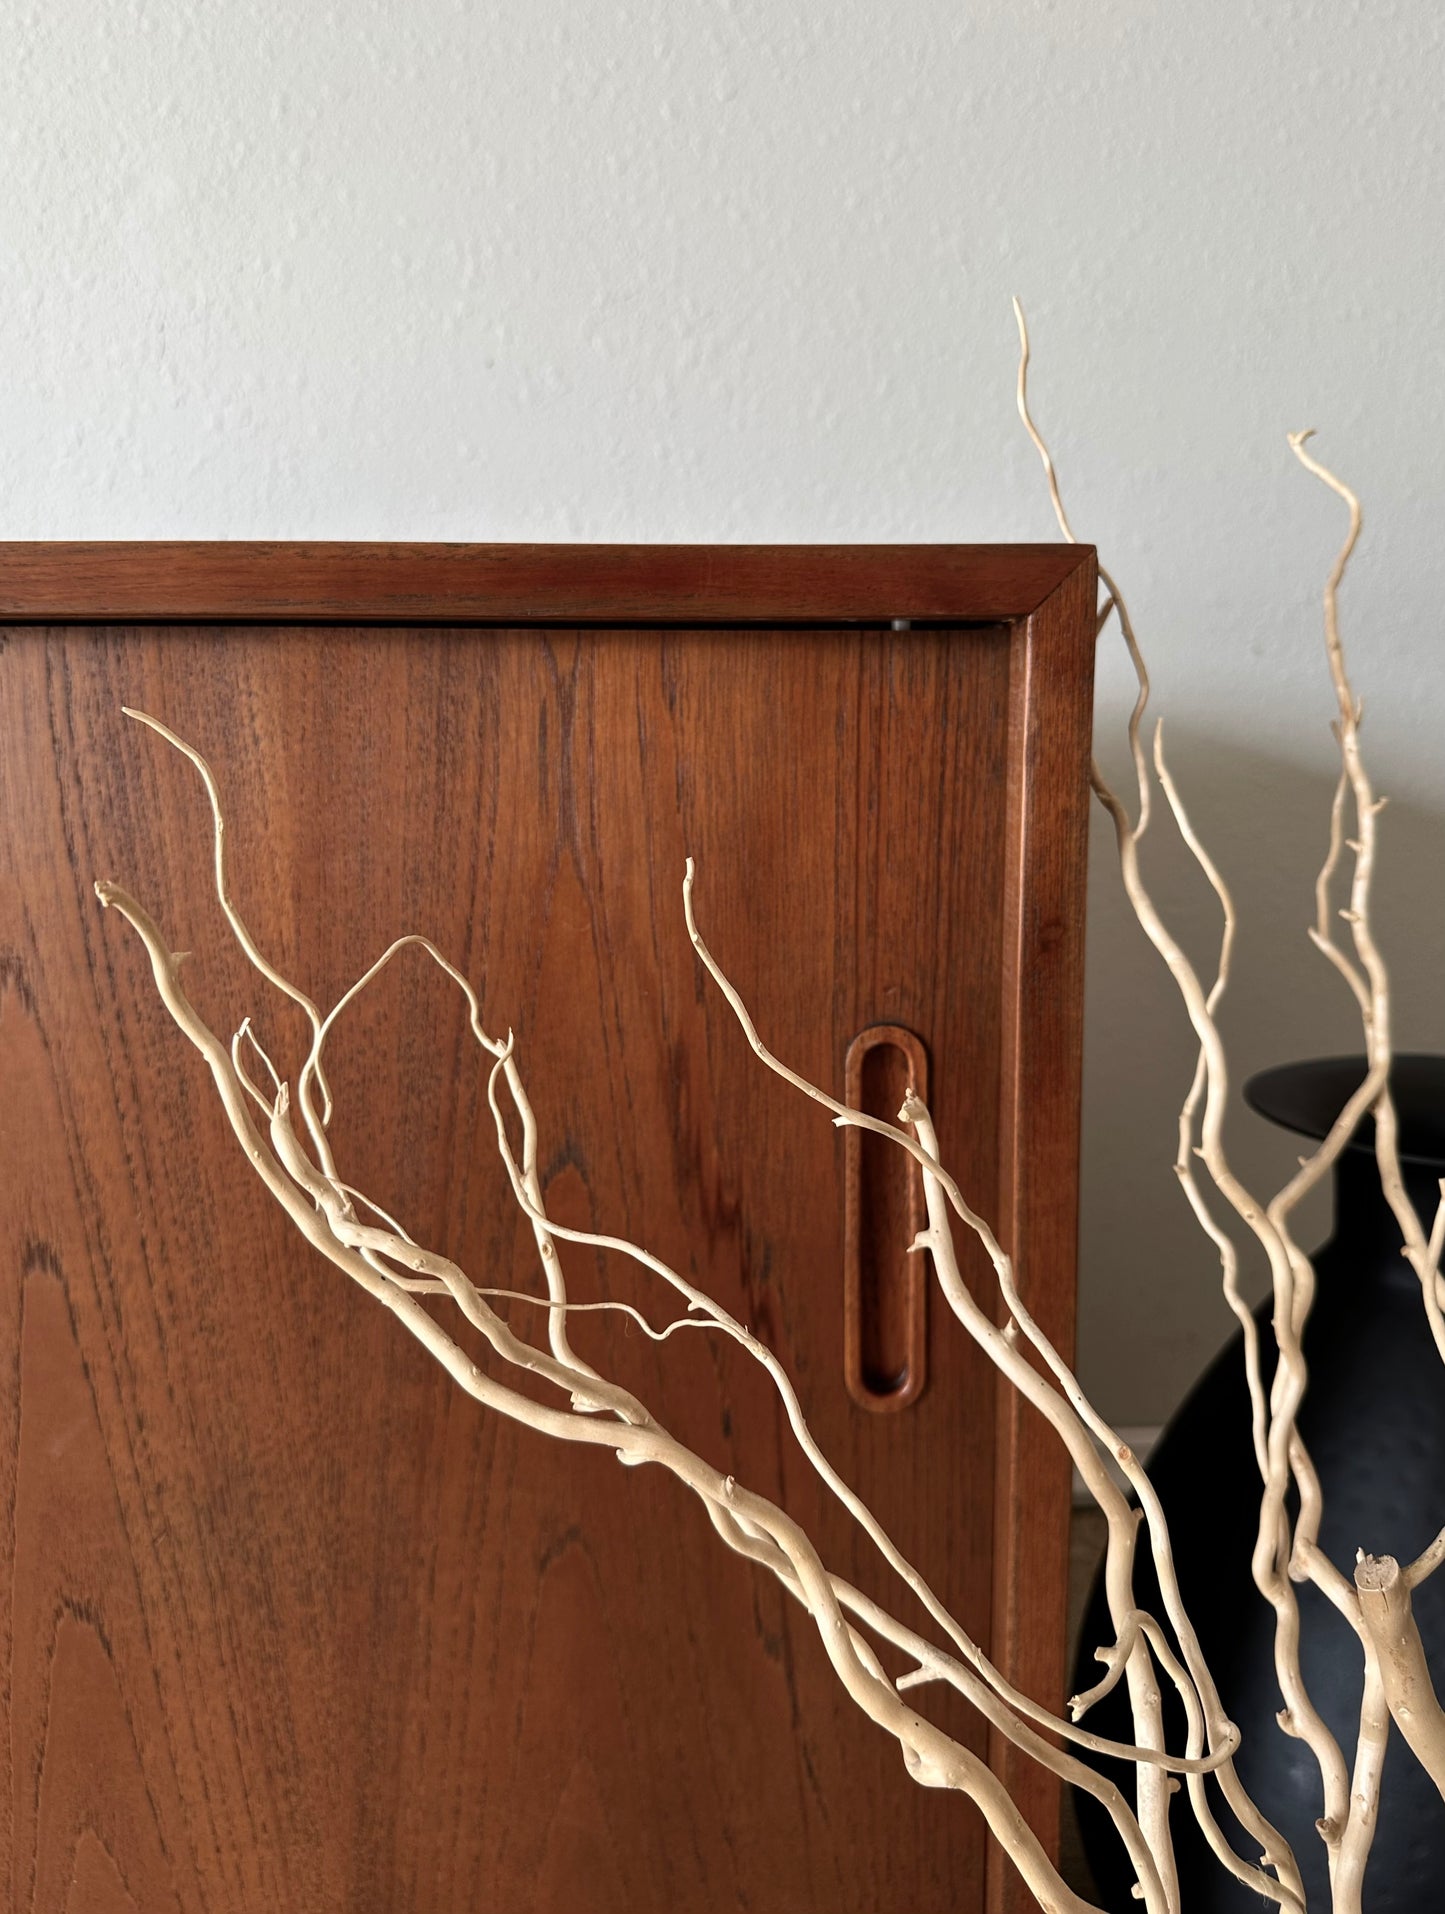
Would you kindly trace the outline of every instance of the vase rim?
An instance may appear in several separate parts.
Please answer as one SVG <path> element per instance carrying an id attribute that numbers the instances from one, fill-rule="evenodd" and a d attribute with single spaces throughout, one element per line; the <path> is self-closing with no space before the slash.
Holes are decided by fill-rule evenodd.
<path id="1" fill-rule="evenodd" d="M 1242 1091 L 1247 1104 L 1260 1114 L 1295 1133 L 1319 1140 L 1325 1137 L 1342 1108 L 1367 1075 L 1367 1058 L 1362 1054 L 1308 1059 L 1273 1067 L 1249 1077 Z M 1402 1162 L 1445 1168 L 1445 1054 L 1399 1052 L 1391 1061 L 1390 1087 L 1398 1118 L 1398 1148 Z M 1374 1154 L 1374 1117 L 1364 1116 L 1346 1147 L 1348 1152 Z"/>

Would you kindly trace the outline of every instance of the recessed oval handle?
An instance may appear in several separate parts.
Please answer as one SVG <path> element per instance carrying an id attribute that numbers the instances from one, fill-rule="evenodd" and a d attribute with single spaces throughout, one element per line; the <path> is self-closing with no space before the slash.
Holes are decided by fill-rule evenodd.
<path id="1" fill-rule="evenodd" d="M 925 1209 L 921 1171 L 912 1158 L 887 1139 L 850 1125 L 845 1130 L 844 1305 L 844 1370 L 849 1395 L 859 1406 L 874 1412 L 898 1411 L 917 1400 L 926 1383 L 926 1270 L 922 1256 L 907 1249 L 924 1225 Z M 921 1038 L 902 1026 L 881 1023 L 862 1030 L 847 1048 L 844 1097 L 849 1106 L 894 1124 L 909 1087 L 927 1102 L 927 1056 Z"/>

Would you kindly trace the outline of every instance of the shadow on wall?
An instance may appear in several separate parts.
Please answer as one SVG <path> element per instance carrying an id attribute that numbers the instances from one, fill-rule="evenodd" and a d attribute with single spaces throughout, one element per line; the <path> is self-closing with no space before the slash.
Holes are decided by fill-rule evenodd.
<path id="1" fill-rule="evenodd" d="M 1235 1325 L 1220 1292 L 1217 1260 L 1190 1215 L 1172 1170 L 1179 1110 L 1197 1055 L 1185 1012 L 1163 963 L 1134 919 L 1120 884 L 1112 827 L 1097 806 L 1092 834 L 1087 959 L 1080 1265 L 1079 1368 L 1084 1386 L 1112 1422 L 1139 1425 L 1163 1422 Z M 1314 884 L 1326 845 L 1334 778 L 1327 760 L 1306 768 L 1173 723 L 1166 730 L 1170 766 L 1198 833 L 1233 891 L 1239 921 L 1232 980 L 1219 1017 L 1232 1071 L 1225 1146 L 1248 1187 L 1271 1196 L 1294 1168 L 1302 1144 L 1243 1108 L 1238 1089 L 1258 1069 L 1304 1057 L 1363 1050 L 1359 1018 L 1345 985 L 1305 937 L 1314 919 Z M 1391 799 L 1381 818 L 1375 897 L 1375 934 L 1392 974 L 1396 1049 L 1445 1050 L 1445 818 L 1392 789 L 1383 761 L 1373 771 L 1377 791 Z M 1220 924 L 1217 904 L 1161 802 L 1140 852 L 1145 876 L 1166 920 L 1196 964 L 1212 978 Z M 1329 1197 L 1320 1191 L 1301 1208 L 1299 1238 L 1311 1250 L 1330 1232 Z M 1253 1299 L 1267 1287 L 1263 1257 L 1241 1252 L 1244 1285 Z M 1127 713 L 1102 710 L 1099 736 L 1122 735 Z"/>

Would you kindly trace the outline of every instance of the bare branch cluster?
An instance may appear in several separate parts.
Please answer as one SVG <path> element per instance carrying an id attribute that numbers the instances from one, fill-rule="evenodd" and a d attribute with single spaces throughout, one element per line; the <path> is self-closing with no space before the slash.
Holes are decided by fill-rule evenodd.
<path id="1" fill-rule="evenodd" d="M 699 1499 L 722 1543 L 773 1575 L 807 1613 L 840 1680 L 863 1712 L 895 1740 L 915 1780 L 970 1796 L 1044 1910 L 1080 1914 L 1091 1905 L 1068 1887 L 998 1779 L 981 1759 L 911 1705 L 917 1689 L 945 1682 L 1027 1755 L 1100 1801 L 1124 1842 L 1147 1914 L 1180 1914 L 1181 1892 L 1169 1818 L 1180 1788 L 1221 1866 L 1280 1909 L 1304 1909 L 1297 1859 L 1247 1794 L 1233 1765 L 1238 1743 L 1179 1592 L 1165 1513 L 1140 1461 L 1094 1408 L 1023 1302 L 1010 1258 L 944 1166 L 929 1110 L 911 1089 L 892 1124 L 851 1109 L 773 1055 L 698 928 L 691 861 L 682 884 L 686 927 L 698 957 L 760 1062 L 842 1125 L 875 1131 L 921 1167 L 928 1222 L 910 1248 L 928 1259 L 951 1314 L 999 1371 L 1050 1422 L 1106 1520 L 1105 1583 L 1113 1640 L 1100 1647 L 1101 1678 L 1060 1717 L 1007 1682 L 820 1449 L 782 1363 L 747 1327 L 647 1248 L 616 1236 L 567 1228 L 549 1217 L 538 1171 L 539 1134 L 513 1038 L 489 1035 L 473 985 L 423 936 L 397 938 L 326 1014 L 258 949 L 229 891 L 221 794 L 206 760 L 155 717 L 129 712 L 191 761 L 203 781 L 214 825 L 213 889 L 235 940 L 261 979 L 304 1011 L 312 1038 L 293 1080 L 262 1048 L 249 1018 L 224 1042 L 189 1001 L 176 955 L 148 910 L 115 882 L 95 886 L 141 937 L 165 1008 L 208 1065 L 230 1124 L 253 1169 L 306 1241 L 385 1307 L 484 1406 L 552 1438 L 612 1448 L 621 1464 L 662 1466 Z M 1341 769 L 1310 937 L 1355 996 L 1365 1035 L 1369 1073 L 1324 1140 L 1272 1199 L 1257 1199 L 1233 1170 L 1222 1139 L 1229 1077 L 1215 1013 L 1227 987 L 1236 920 L 1229 890 L 1195 833 L 1167 765 L 1160 726 L 1143 742 L 1149 682 L 1123 593 L 1104 571 L 1098 630 L 1116 620 L 1139 681 L 1128 737 L 1136 790 L 1133 812 L 1093 768 L 1094 789 L 1113 821 L 1126 894 L 1174 980 L 1200 1049 L 1180 1115 L 1175 1170 L 1189 1205 L 1218 1253 L 1224 1292 L 1243 1328 L 1261 1501 L 1253 1576 L 1274 1614 L 1282 1730 L 1305 1743 L 1321 1774 L 1320 1834 L 1328 1850 L 1333 1914 L 1358 1914 L 1390 1722 L 1445 1791 L 1445 1725 L 1411 1614 L 1410 1592 L 1445 1559 L 1445 1533 L 1413 1564 L 1366 1556 L 1342 1569 L 1319 1549 L 1320 1485 L 1296 1424 L 1308 1379 L 1301 1346 L 1315 1275 L 1290 1230 L 1297 1203 L 1326 1173 L 1367 1111 L 1373 1111 L 1381 1182 L 1398 1222 L 1437 1345 L 1445 1357 L 1445 1197 L 1427 1233 L 1405 1195 L 1390 1088 L 1390 984 L 1371 931 L 1370 894 L 1379 810 L 1359 749 L 1360 706 L 1348 679 L 1337 619 L 1337 592 L 1361 523 L 1358 502 L 1296 436 L 1290 442 L 1301 463 L 1346 500 L 1351 526 L 1325 590 L 1326 653 L 1337 698 Z M 333 1151 L 324 1048 L 338 1018 L 390 963 L 415 950 L 438 966 L 465 996 L 472 1035 L 486 1059 L 497 1150 L 512 1196 L 531 1227 L 537 1262 L 535 1289 L 485 1287 L 344 1178 Z M 658 1342 L 689 1328 L 729 1337 L 766 1371 L 805 1458 L 933 1624 L 926 1635 L 829 1568 L 810 1539 L 779 1505 L 688 1449 L 635 1395 L 579 1357 L 569 1338 L 569 1318 L 586 1310 L 620 1310 Z M 1156 783 L 1222 909 L 1215 974 L 1202 978 L 1161 917 L 1139 863 Z M 1361 1647 L 1361 1714 L 1353 1770 L 1307 1694 L 1300 1666 L 1297 1582 L 1315 1583 L 1353 1624 Z M 659 1322 L 633 1303 L 572 1300 L 563 1270 L 564 1244 L 629 1258 L 680 1311 Z M 1263 1252 L 1272 1278 L 1277 1366 L 1266 1390 L 1255 1321 L 1240 1291 L 1237 1232 Z M 960 1227 L 983 1245 L 1008 1316 L 1004 1328 L 964 1280 L 955 1241 Z M 1062 534 L 1073 540 L 1052 460 L 1028 410 L 1028 336 L 1020 312 L 1019 412 L 1040 456 Z M 1132 1711 L 1133 1743 L 1112 1743 L 1081 1725 L 1093 1705 L 1122 1682 Z M 1070 1750 L 1117 1756 L 1136 1770 L 1134 1801 Z M 423 1304 L 447 1298 L 485 1346 L 481 1362 Z M 1163 1613 L 1140 1607 L 1133 1574 L 1139 1547 L 1149 1549 Z M 1216 1818 L 1204 1777 L 1212 1774 L 1235 1825 L 1259 1857 L 1248 1863 Z M 1177 1694 L 1187 1723 L 1183 1749 L 1165 1746 L 1164 1690 Z M 493 1303 L 531 1305 L 537 1335 L 519 1334 Z M 1333 887 L 1349 856 L 1348 905 L 1332 915 Z M 906 1672 L 890 1677 L 879 1651 L 906 1658 Z"/>
<path id="2" fill-rule="evenodd" d="M 1382 1764 L 1390 1716 L 1445 1793 L 1444 1722 L 1427 1673 L 1407 1594 L 1445 1555 L 1444 1537 L 1402 1576 L 1389 1557 L 1367 1568 L 1364 1556 L 1351 1577 L 1324 1555 L 1317 1542 L 1323 1505 L 1319 1480 L 1298 1429 L 1298 1412 L 1309 1381 L 1301 1341 L 1314 1296 L 1314 1268 L 1292 1233 L 1291 1218 L 1301 1199 L 1326 1175 L 1367 1113 L 1373 1113 L 1380 1183 L 1402 1232 L 1404 1252 L 1420 1279 L 1426 1316 L 1442 1359 L 1440 1254 L 1445 1241 L 1445 1189 L 1428 1237 L 1405 1191 L 1398 1154 L 1398 1126 L 1389 1088 L 1391 1053 L 1389 978 L 1371 927 L 1371 891 L 1381 799 L 1374 793 L 1359 746 L 1363 710 L 1348 675 L 1338 618 L 1338 593 L 1363 523 L 1356 495 L 1306 450 L 1311 431 L 1288 437 L 1298 461 L 1347 503 L 1349 527 L 1323 590 L 1326 657 L 1339 712 L 1333 727 L 1341 764 L 1309 938 L 1345 980 L 1360 1011 L 1368 1072 L 1325 1136 L 1281 1190 L 1264 1202 L 1247 1189 L 1229 1162 L 1222 1136 L 1230 1079 L 1215 1012 L 1228 984 L 1236 915 L 1228 887 L 1197 837 L 1166 763 L 1161 724 L 1153 733 L 1153 770 L 1180 832 L 1221 904 L 1222 931 L 1214 977 L 1205 984 L 1162 918 L 1142 874 L 1138 849 L 1150 821 L 1151 778 L 1141 730 L 1149 698 L 1148 677 L 1123 595 L 1104 571 L 1099 629 L 1117 618 L 1139 685 L 1127 732 L 1138 797 L 1133 815 L 1094 765 L 1093 787 L 1113 821 L 1125 889 L 1140 924 L 1166 963 L 1199 1043 L 1197 1067 L 1181 1111 L 1175 1169 L 1191 1208 L 1218 1252 L 1224 1293 L 1242 1326 L 1254 1446 L 1263 1491 L 1251 1573 L 1275 1615 L 1275 1665 L 1282 1696 L 1281 1730 L 1305 1743 L 1319 1769 L 1322 1794 L 1318 1830 L 1328 1854 L 1333 1914 L 1357 1914 L 1376 1818 Z M 1306 1691 L 1300 1664 L 1297 1583 L 1318 1586 L 1353 1626 L 1361 1643 L 1361 1714 L 1353 1771 Z M 1269 1391 L 1263 1385 L 1257 1326 L 1238 1286 L 1239 1254 L 1229 1227 L 1241 1225 L 1267 1259 L 1273 1290 L 1272 1328 L 1278 1357 Z M 1028 334 L 1016 302 L 1021 346 L 1017 403 L 1041 458 L 1060 530 L 1073 542 L 1050 454 L 1030 416 L 1027 396 Z M 1412 1699 L 1406 1720 L 1390 1700 L 1381 1663 L 1389 1640 L 1397 1699 L 1408 1681 Z M 1333 912 L 1333 886 L 1347 851 L 1351 861 L 1347 904 Z M 1229 1220 L 1216 1219 L 1198 1179 L 1201 1164 Z M 1349 927 L 1348 950 L 1335 933 L 1340 920 Z M 1384 1614 L 1384 1588 L 1391 1590 L 1391 1616 Z"/>

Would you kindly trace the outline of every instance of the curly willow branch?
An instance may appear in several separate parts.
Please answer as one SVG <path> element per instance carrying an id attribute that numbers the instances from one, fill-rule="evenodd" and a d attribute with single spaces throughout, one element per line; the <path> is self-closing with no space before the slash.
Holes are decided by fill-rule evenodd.
<path id="1" fill-rule="evenodd" d="M 1046 1738 L 1055 1735 L 1103 1754 L 1184 1771 L 1195 1784 L 1233 1752 L 1178 1754 L 1103 1739 L 1058 1718 L 1013 1689 L 935 1596 L 819 1450 L 803 1419 L 793 1386 L 771 1352 L 708 1297 L 648 1253 L 625 1240 L 561 1228 L 548 1219 L 536 1173 L 536 1125 L 510 1039 L 488 1036 L 473 988 L 424 938 L 398 938 L 326 1016 L 312 1016 L 312 1041 L 298 1084 L 302 1132 L 292 1126 L 293 1093 L 245 1021 L 228 1047 L 205 1025 L 180 984 L 179 962 L 148 912 L 120 886 L 99 882 L 97 897 L 125 917 L 143 941 L 163 1004 L 210 1068 L 229 1121 L 252 1167 L 307 1241 L 397 1316 L 460 1385 L 483 1404 L 543 1434 L 612 1447 L 624 1464 L 658 1463 L 697 1495 L 727 1546 L 768 1568 L 809 1613 L 835 1670 L 864 1713 L 894 1736 L 915 1779 L 972 1797 L 1041 1906 L 1065 1914 L 1087 1914 L 1090 1905 L 1066 1886 L 997 1779 L 978 1757 L 911 1708 L 881 1667 L 868 1635 L 905 1653 L 918 1680 L 947 1682 L 1031 1757 L 1097 1798 L 1121 1830 L 1149 1914 L 1169 1914 L 1170 1902 L 1135 1817 L 1118 1788 Z M 455 1262 L 423 1247 L 377 1203 L 345 1181 L 316 1137 L 321 1126 L 304 1093 L 321 1075 L 322 1048 L 338 1014 L 403 950 L 414 945 L 432 958 L 466 995 L 473 1035 L 493 1061 L 488 1084 L 501 1156 L 513 1196 L 533 1227 L 548 1284 L 545 1296 L 475 1284 Z M 659 1343 L 686 1326 L 729 1334 L 767 1369 L 808 1460 L 949 1637 L 957 1653 L 947 1653 L 825 1567 L 807 1538 L 777 1505 L 704 1462 L 669 1433 L 636 1397 L 579 1361 L 518 1336 L 489 1305 L 500 1300 L 541 1307 L 552 1317 L 617 1308 Z M 688 1313 L 658 1329 L 629 1304 L 575 1302 L 556 1295 L 547 1262 L 561 1239 L 617 1250 L 664 1279 L 688 1304 Z M 565 1406 L 553 1406 L 489 1374 L 421 1306 L 419 1296 L 449 1296 L 500 1363 L 559 1392 Z M 258 972 L 293 1001 L 310 1002 L 269 964 L 242 930 L 217 863 L 216 893 L 239 944 Z M 221 838 L 223 827 L 216 781 L 199 755 L 152 721 L 201 770 Z M 523 1135 L 520 1155 L 511 1142 L 498 1092 L 503 1082 Z M 270 1086 L 269 1095 L 241 1067 L 243 1045 L 259 1057 Z M 378 1221 L 362 1222 L 358 1205 Z"/>
<path id="2" fill-rule="evenodd" d="M 808 1614 L 837 1676 L 863 1713 L 895 1739 L 915 1780 L 969 1796 L 1047 1914 L 1089 1914 L 985 1763 L 904 1701 L 913 1689 L 945 1683 L 1030 1757 L 1099 1800 L 1123 1841 L 1146 1914 L 1183 1914 L 1168 1805 L 1182 1775 L 1192 1810 L 1221 1866 L 1276 1906 L 1304 1914 L 1296 1858 L 1244 1790 L 1232 1761 L 1238 1744 L 1179 1593 L 1165 1513 L 1139 1461 L 1097 1411 L 1029 1311 L 1008 1255 L 943 1166 L 930 1112 L 911 1091 L 892 1124 L 850 1109 L 775 1057 L 697 928 L 691 860 L 683 884 L 684 917 L 696 953 L 761 1063 L 841 1124 L 878 1133 L 921 1167 L 928 1219 L 912 1250 L 927 1255 L 953 1317 L 1057 1433 L 1106 1519 L 1105 1585 L 1114 1640 L 1098 1650 L 1105 1672 L 1062 1719 L 1013 1687 L 953 1616 L 815 1442 L 788 1374 L 766 1345 L 679 1271 L 623 1237 L 562 1227 L 548 1216 L 539 1173 L 538 1129 L 511 1037 L 489 1036 L 475 989 L 426 937 L 398 937 L 326 1014 L 260 952 L 230 895 L 219 787 L 201 754 L 153 717 L 128 711 L 190 761 L 204 784 L 214 827 L 213 891 L 234 938 L 259 977 L 305 1012 L 312 1036 L 293 1089 L 244 1019 L 228 1047 L 200 1018 L 180 984 L 179 961 L 148 912 L 115 883 L 95 887 L 141 937 L 165 1009 L 208 1064 L 228 1119 L 253 1169 L 305 1239 L 399 1320 L 466 1392 L 488 1408 L 552 1438 L 611 1448 L 624 1465 L 658 1464 L 696 1496 L 725 1546 L 768 1572 Z M 1444 1791 L 1445 1723 L 1421 1656 L 1408 1596 L 1445 1558 L 1445 1531 L 1408 1567 L 1362 1557 L 1351 1580 L 1319 1550 L 1320 1485 L 1296 1425 L 1307 1376 L 1300 1343 L 1313 1295 L 1314 1271 L 1289 1229 L 1292 1211 L 1335 1161 L 1365 1111 L 1374 1110 L 1382 1184 L 1399 1220 L 1437 1344 L 1445 1355 L 1445 1190 L 1428 1236 L 1405 1197 L 1391 1100 L 1388 980 L 1370 929 L 1370 890 L 1378 809 L 1358 750 L 1359 706 L 1348 681 L 1338 632 L 1337 591 L 1361 524 L 1354 495 L 1304 451 L 1306 433 L 1290 439 L 1299 460 L 1350 504 L 1350 531 L 1325 589 L 1326 650 L 1337 695 L 1341 770 L 1310 936 L 1353 993 L 1366 1031 L 1369 1074 L 1321 1144 L 1269 1204 L 1259 1203 L 1233 1172 L 1221 1139 L 1229 1076 L 1215 1016 L 1229 980 L 1236 916 L 1228 888 L 1193 828 L 1155 730 L 1151 767 L 1141 734 L 1150 685 L 1126 600 L 1103 569 L 1098 631 L 1117 620 L 1138 684 L 1127 732 L 1136 795 L 1134 817 L 1093 766 L 1093 788 L 1113 821 L 1126 895 L 1174 979 L 1200 1048 L 1179 1116 L 1176 1176 L 1218 1256 L 1225 1294 L 1244 1331 L 1254 1448 L 1263 1487 L 1253 1575 L 1275 1613 L 1275 1662 L 1286 1703 L 1281 1725 L 1307 1744 L 1318 1766 L 1335 1914 L 1357 1914 L 1391 1713 Z M 420 949 L 465 996 L 473 1038 L 490 1061 L 486 1092 L 509 1194 L 532 1228 L 543 1292 L 477 1283 L 452 1260 L 422 1245 L 373 1199 L 341 1178 L 327 1134 L 333 1109 L 322 1053 L 338 1017 L 405 950 Z M 637 1397 L 577 1356 L 567 1334 L 570 1317 L 617 1312 L 658 1345 L 687 1327 L 725 1335 L 765 1370 L 806 1461 L 949 1644 L 943 1648 L 830 1569 L 787 1512 L 686 1448 Z M 1356 1627 L 1362 1646 L 1362 1715 L 1353 1774 L 1303 1686 L 1294 1577 L 1314 1581 Z M 1219 903 L 1223 924 L 1214 977 L 1207 987 L 1162 919 L 1139 865 L 1156 779 L 1182 838 Z M 558 1249 L 564 1241 L 626 1258 L 686 1306 L 660 1327 L 630 1302 L 570 1299 Z M 1254 1321 L 1239 1287 L 1239 1249 L 1200 1188 L 1196 1164 L 1269 1262 L 1278 1365 L 1266 1391 Z M 1052 456 L 1028 409 L 1028 332 L 1019 302 L 1018 411 L 1040 457 L 1061 534 L 1074 542 Z M 1003 1328 L 965 1283 L 953 1233 L 959 1223 L 982 1244 L 1009 1318 Z M 1129 1697 L 1135 1741 L 1114 1743 L 1077 1725 L 1092 1705 L 1122 1682 Z M 1238 1824 L 1260 1847 L 1258 1868 L 1240 1859 L 1216 1821 L 1204 1784 L 1211 1773 Z M 449 1298 L 500 1375 L 472 1359 L 419 1298 Z M 1067 1750 L 1068 1744 L 1134 1764 L 1138 1804 Z M 1141 1610 L 1134 1593 L 1135 1550 L 1143 1533 L 1158 1577 L 1164 1618 Z M 1347 848 L 1353 853 L 1347 954 L 1335 941 L 1329 894 Z M 1160 1677 L 1179 1695 L 1187 1723 L 1184 1752 L 1165 1748 Z M 545 1311 L 546 1347 L 518 1334 L 492 1304 Z M 905 1655 L 908 1671 L 890 1678 L 875 1643 Z M 1136 1511 L 1102 1459 L 1115 1460 L 1138 1502 Z"/>
<path id="3" fill-rule="evenodd" d="M 1334 1914 L 1358 1914 L 1364 1868 L 1375 1826 L 1389 1685 L 1380 1678 L 1379 1641 L 1356 1585 L 1317 1546 L 1322 1499 L 1319 1479 L 1296 1427 L 1308 1377 L 1300 1342 L 1314 1296 L 1314 1269 L 1292 1234 L 1290 1219 L 1299 1202 L 1329 1171 L 1367 1111 L 1374 1111 L 1381 1186 L 1401 1227 L 1405 1254 L 1419 1277 L 1431 1333 L 1445 1357 L 1445 1290 L 1439 1268 L 1445 1241 L 1445 1186 L 1428 1238 L 1405 1193 L 1398 1157 L 1397 1124 L 1389 1093 L 1390 999 L 1387 973 L 1372 933 L 1370 901 L 1380 800 L 1374 797 L 1359 749 L 1360 705 L 1349 682 L 1338 625 L 1338 591 L 1362 524 L 1358 499 L 1337 477 L 1304 450 L 1308 432 L 1290 435 L 1290 446 L 1302 464 L 1347 503 L 1351 523 L 1324 590 L 1326 655 L 1339 710 L 1334 732 L 1342 755 L 1325 859 L 1316 884 L 1316 921 L 1307 934 L 1344 979 L 1360 1010 L 1367 1046 L 1367 1075 L 1316 1149 L 1268 1204 L 1259 1202 L 1237 1177 L 1223 1149 L 1222 1124 L 1229 1081 L 1215 1014 L 1227 982 L 1236 919 L 1230 893 L 1195 832 L 1165 762 L 1161 733 L 1155 733 L 1154 771 L 1183 838 L 1219 902 L 1225 925 L 1214 982 L 1207 990 L 1160 915 L 1140 869 L 1138 846 L 1149 817 L 1147 768 L 1139 735 L 1149 687 L 1127 609 L 1116 583 L 1101 570 L 1107 593 L 1097 626 L 1118 617 L 1139 686 L 1127 733 L 1140 797 L 1134 822 L 1095 765 L 1094 788 L 1114 824 L 1126 894 L 1142 926 L 1173 976 L 1200 1045 L 1194 1077 L 1181 1108 L 1176 1172 L 1196 1218 L 1216 1248 L 1227 1301 L 1242 1325 L 1254 1447 L 1263 1486 L 1253 1577 L 1276 1613 L 1275 1666 L 1286 1703 L 1279 1724 L 1308 1745 L 1320 1769 L 1323 1810 L 1317 1825 L 1328 1852 Z M 1362 1712 L 1353 1779 L 1338 1744 L 1306 1693 L 1299 1660 L 1299 1611 L 1290 1578 L 1313 1581 L 1355 1628 L 1362 1644 Z M 1274 1288 L 1273 1331 L 1279 1355 L 1271 1390 L 1264 1391 L 1257 1328 L 1238 1287 L 1238 1251 L 1231 1235 L 1215 1220 L 1195 1175 L 1196 1161 L 1266 1255 Z M 1051 455 L 1028 410 L 1028 338 L 1022 312 L 1015 301 L 1020 334 L 1018 402 L 1025 426 L 1041 458 L 1051 501 L 1063 536 L 1074 540 Z M 1353 956 L 1336 944 L 1330 912 L 1330 886 L 1348 846 L 1354 857 L 1349 906 L 1338 914 L 1352 928 Z M 1445 1786 L 1445 1736 L 1419 1730 L 1420 1684 L 1415 1682 L 1412 1746 L 1439 1786 Z M 1438 1541 L 1400 1578 L 1403 1589 L 1445 1560 L 1445 1540 Z M 1356 835 L 1346 834 L 1346 801 L 1354 802 Z M 1298 1495 L 1298 1516 L 1290 1517 L 1290 1489 Z"/>

